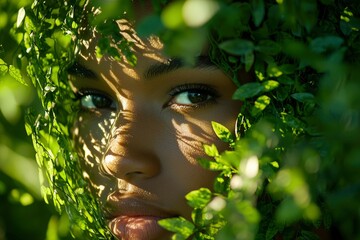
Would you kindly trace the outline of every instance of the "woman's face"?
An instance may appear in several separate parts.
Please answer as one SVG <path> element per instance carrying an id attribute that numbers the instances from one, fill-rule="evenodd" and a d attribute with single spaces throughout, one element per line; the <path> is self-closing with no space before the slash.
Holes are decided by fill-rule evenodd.
<path id="1" fill-rule="evenodd" d="M 192 210 L 186 203 L 184 196 L 191 191 L 203 187 L 212 188 L 216 173 L 206 170 L 199 166 L 196 159 L 205 156 L 202 145 L 215 143 L 221 150 L 228 147 L 219 141 L 212 130 L 211 121 L 219 122 L 231 129 L 234 127 L 240 103 L 232 100 L 232 95 L 236 88 L 230 79 L 220 70 L 211 64 L 206 54 L 195 59 L 196 64 L 190 67 L 184 65 L 177 59 L 168 59 L 162 52 L 163 46 L 157 38 L 139 39 L 126 21 L 119 21 L 119 27 L 128 41 L 134 42 L 133 50 L 137 58 L 137 65 L 132 67 L 124 61 L 117 61 L 110 57 L 95 58 L 96 35 L 85 43 L 77 62 L 69 71 L 72 86 L 81 103 L 82 109 L 78 115 L 73 133 L 85 176 L 90 182 L 94 193 L 100 200 L 111 230 L 118 239 L 169 239 L 170 234 L 157 225 L 158 219 L 180 216 L 190 219 Z"/>

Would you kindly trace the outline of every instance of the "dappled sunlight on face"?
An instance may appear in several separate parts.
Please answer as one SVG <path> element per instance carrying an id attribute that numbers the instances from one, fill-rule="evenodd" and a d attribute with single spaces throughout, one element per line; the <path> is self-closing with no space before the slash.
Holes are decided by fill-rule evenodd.
<path id="1" fill-rule="evenodd" d="M 107 188 L 102 182 L 101 178 L 106 178 L 101 168 L 101 161 L 103 153 L 106 147 L 107 137 L 114 121 L 114 114 L 112 113 L 109 118 L 103 120 L 101 123 L 97 123 L 95 128 L 89 128 L 89 121 L 86 117 L 80 116 L 74 126 L 73 133 L 74 137 L 76 140 L 76 146 L 79 156 L 83 160 L 81 163 L 84 171 L 83 172 L 84 178 L 88 180 L 92 187 L 94 194 L 102 198 L 104 198 L 103 194 L 107 194 L 103 190 Z M 99 178 L 93 178 L 94 174 L 99 176 Z"/>
<path id="2" fill-rule="evenodd" d="M 211 127 L 209 123 L 203 122 L 200 124 L 196 124 L 190 120 L 183 122 L 177 121 L 179 120 L 172 119 L 172 124 L 175 131 L 176 136 L 174 136 L 176 140 L 179 149 L 186 158 L 190 159 L 192 164 L 196 164 L 196 156 L 200 157 L 200 156 L 204 155 L 203 148 L 203 144 L 209 144 L 213 141 L 213 136 Z"/>
<path id="3" fill-rule="evenodd" d="M 79 154 L 85 177 L 89 182 L 94 193 L 99 199 L 113 234 L 119 238 L 154 239 L 168 239 L 169 234 L 158 226 L 157 219 L 180 216 L 191 219 L 191 209 L 187 204 L 184 196 L 191 191 L 201 187 L 212 188 L 214 179 L 217 173 L 203 169 L 197 162 L 197 158 L 206 157 L 202 145 L 216 143 L 221 150 L 228 146 L 217 139 L 212 129 L 211 121 L 218 121 L 233 130 L 240 103 L 232 101 L 232 95 L 236 87 L 226 75 L 209 61 L 207 56 L 199 56 L 195 66 L 186 66 L 178 59 L 167 59 L 162 52 L 163 46 L 157 37 L 140 39 L 127 21 L 117 21 L 122 37 L 132 43 L 131 48 L 137 59 L 137 65 L 132 67 L 123 54 L 120 61 L 106 55 L 99 59 L 95 56 L 95 48 L 98 37 L 95 32 L 82 50 L 76 66 L 86 74 L 75 73 L 70 79 L 74 92 L 79 95 L 82 109 L 74 126 L 73 134 Z"/>

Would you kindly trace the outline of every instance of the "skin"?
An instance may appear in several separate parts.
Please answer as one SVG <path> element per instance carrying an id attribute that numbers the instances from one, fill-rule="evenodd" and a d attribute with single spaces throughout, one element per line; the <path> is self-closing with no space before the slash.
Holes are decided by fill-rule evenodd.
<path id="1" fill-rule="evenodd" d="M 216 67 L 208 63 L 193 67 L 172 65 L 177 60 L 170 60 L 162 53 L 163 45 L 156 37 L 140 40 L 134 32 L 123 36 L 136 44 L 133 49 L 139 63 L 133 68 L 124 60 L 118 61 L 110 57 L 96 58 L 95 49 L 97 38 L 96 33 L 84 43 L 76 65 L 70 73 L 71 85 L 82 106 L 73 130 L 74 137 L 84 171 L 84 177 L 88 179 L 94 193 L 99 199 L 112 232 L 119 239 L 169 239 L 171 235 L 156 224 L 159 219 L 178 216 L 191 219 L 191 208 L 187 205 L 184 197 L 188 192 L 203 187 L 212 188 L 216 173 L 206 170 L 197 164 L 196 158 L 204 157 L 203 144 L 216 144 L 222 151 L 228 147 L 216 137 L 211 126 L 211 121 L 216 121 L 234 131 L 235 122 L 241 103 L 231 100 L 232 95 L 236 88 L 229 77 Z M 119 28 L 133 31 L 133 28 L 127 21 L 119 21 Z"/>

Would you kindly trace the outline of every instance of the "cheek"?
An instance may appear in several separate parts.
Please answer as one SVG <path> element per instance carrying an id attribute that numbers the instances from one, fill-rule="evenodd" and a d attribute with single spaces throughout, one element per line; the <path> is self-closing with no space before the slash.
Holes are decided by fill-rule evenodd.
<path id="1" fill-rule="evenodd" d="M 187 185 L 191 188 L 204 186 L 209 187 L 213 182 L 214 177 L 216 173 L 211 172 L 203 168 L 198 164 L 197 159 L 201 158 L 205 158 L 211 161 L 211 157 L 206 156 L 204 149 L 204 144 L 214 144 L 218 147 L 219 151 L 227 149 L 229 145 L 223 142 L 218 139 L 212 129 L 211 122 L 207 122 L 189 119 L 184 122 L 177 121 L 173 119 L 172 124 L 173 128 L 176 133 L 176 138 L 173 142 L 174 146 L 168 149 L 167 153 L 170 160 L 170 164 L 168 164 L 168 169 L 173 169 L 173 173 L 181 184 L 186 187 Z"/>
<path id="2" fill-rule="evenodd" d="M 103 191 L 108 183 L 109 180 L 102 175 L 99 169 L 100 163 L 102 158 L 102 154 L 105 150 L 105 137 L 107 134 L 107 129 L 105 124 L 98 121 L 93 118 L 88 118 L 85 116 L 80 116 L 77 122 L 75 122 L 73 132 L 73 136 L 76 150 L 78 153 L 80 161 L 83 171 L 84 178 L 89 182 L 91 187 L 94 194 L 100 197 L 105 194 Z"/>

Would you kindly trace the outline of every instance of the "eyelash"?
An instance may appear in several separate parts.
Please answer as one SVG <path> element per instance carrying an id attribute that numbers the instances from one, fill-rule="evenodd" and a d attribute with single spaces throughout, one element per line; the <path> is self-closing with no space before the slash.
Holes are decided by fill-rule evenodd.
<path id="1" fill-rule="evenodd" d="M 212 103 L 215 103 L 219 95 L 217 91 L 212 87 L 208 85 L 204 84 L 184 84 L 172 88 L 169 92 L 170 99 L 163 105 L 163 109 L 170 107 L 176 110 L 189 110 L 205 106 Z M 80 101 L 81 109 L 85 111 L 96 111 L 102 109 L 106 109 L 113 110 L 117 109 L 116 102 L 107 94 L 97 90 L 89 89 L 83 89 L 75 92 L 75 100 Z M 200 97 L 200 102 L 196 103 L 191 103 L 190 96 L 191 93 L 196 94 L 201 94 L 195 97 Z M 102 108 L 95 105 L 98 103 L 94 103 L 94 97 L 100 97 L 103 102 L 103 99 L 105 104 Z M 184 97 L 187 98 L 187 103 L 183 104 L 175 101 L 183 100 L 184 102 Z M 95 107 L 84 106 L 86 104 L 91 104 Z M 182 94 L 186 93 L 188 94 L 186 96 L 182 96 Z M 86 97 L 91 97 L 87 100 Z M 90 101 L 86 103 L 85 101 Z"/>
<path id="2" fill-rule="evenodd" d="M 102 92 L 98 90 L 88 89 L 83 89 L 76 92 L 75 93 L 75 101 L 80 101 L 81 109 L 85 111 L 96 111 L 100 109 L 105 109 L 114 110 L 117 108 L 115 100 L 114 102 L 111 97 L 107 94 Z M 93 97 L 98 97 L 102 98 L 102 100 L 108 101 L 108 104 L 112 104 L 109 106 L 100 107 L 94 106 L 93 108 L 89 107 L 85 107 L 82 101 L 86 101 L 85 97 L 90 97 L 95 98 Z M 89 99 L 94 105 L 94 99 Z M 111 106 L 114 105 L 116 106 Z"/>
<path id="3" fill-rule="evenodd" d="M 215 103 L 219 96 L 219 94 L 214 88 L 210 86 L 205 84 L 200 84 L 193 83 L 189 84 L 185 84 L 177 86 L 173 88 L 169 91 L 170 99 L 164 104 L 163 108 L 169 107 L 185 109 L 190 109 L 202 107 L 212 103 Z M 174 101 L 175 98 L 180 96 L 180 94 L 185 93 L 187 92 L 198 93 L 205 95 L 206 93 L 207 97 L 208 98 L 203 101 L 198 103 L 184 104 L 179 104 L 175 102 Z"/>

